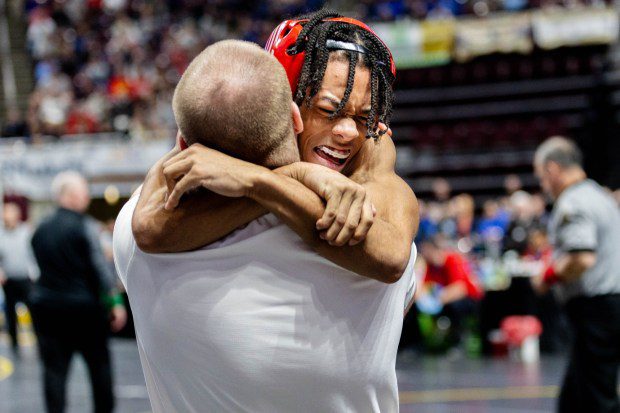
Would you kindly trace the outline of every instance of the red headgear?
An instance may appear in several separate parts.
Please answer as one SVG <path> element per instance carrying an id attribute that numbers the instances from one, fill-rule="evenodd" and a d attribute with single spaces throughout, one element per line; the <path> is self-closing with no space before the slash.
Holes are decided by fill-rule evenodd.
<path id="1" fill-rule="evenodd" d="M 295 44 L 303 27 L 302 23 L 308 22 L 307 18 L 302 20 L 288 20 L 284 21 L 276 27 L 270 36 L 266 44 L 265 49 L 274 55 L 285 68 L 293 94 L 295 94 L 302 68 L 305 56 L 305 50 L 295 54 L 289 54 L 289 48 Z M 324 21 L 331 21 L 348 23 L 360 27 L 374 35 L 385 45 L 372 29 L 362 22 L 355 19 L 344 17 L 326 18 Z M 390 51 L 387 47 L 390 57 L 390 62 L 385 62 L 385 64 L 389 64 L 392 75 L 395 76 L 396 72 L 395 64 Z"/>

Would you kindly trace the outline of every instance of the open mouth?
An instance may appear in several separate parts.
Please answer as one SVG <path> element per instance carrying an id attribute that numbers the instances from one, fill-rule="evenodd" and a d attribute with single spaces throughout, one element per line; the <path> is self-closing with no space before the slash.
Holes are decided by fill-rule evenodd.
<path id="1" fill-rule="evenodd" d="M 335 165 L 344 165 L 349 157 L 351 152 L 350 150 L 341 150 L 330 147 L 323 145 L 314 148 L 314 152 L 320 157 Z"/>

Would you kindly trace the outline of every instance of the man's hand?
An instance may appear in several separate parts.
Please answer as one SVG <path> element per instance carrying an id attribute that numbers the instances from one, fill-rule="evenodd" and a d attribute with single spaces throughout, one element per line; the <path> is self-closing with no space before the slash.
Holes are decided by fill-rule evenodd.
<path id="1" fill-rule="evenodd" d="M 203 187 L 226 197 L 241 197 L 246 196 L 251 192 L 256 175 L 269 171 L 266 168 L 228 156 L 199 144 L 193 144 L 187 149 L 175 155 L 163 164 L 163 171 L 168 189 L 168 193 L 165 208 L 169 210 L 177 206 L 183 194 L 199 187 Z"/>
<path id="2" fill-rule="evenodd" d="M 373 223 L 376 211 L 369 198 L 364 187 L 354 182 L 340 173 L 320 165 L 302 162 L 296 163 L 295 173 L 291 176 L 315 192 L 327 202 L 324 214 L 316 223 L 316 227 L 321 233 L 321 238 L 334 246 L 355 245 L 364 240 Z"/>
<path id="3" fill-rule="evenodd" d="M 7 278 L 3 269 L 1 267 L 0 270 L 0 286 L 2 286 L 7 282 Z"/>
<path id="4" fill-rule="evenodd" d="M 543 295 L 550 291 L 550 286 L 549 284 L 545 282 L 543 274 L 532 277 L 531 276 L 530 282 L 531 286 L 535 293 L 539 295 Z"/>
<path id="5" fill-rule="evenodd" d="M 120 331 L 125 325 L 127 321 L 127 313 L 125 307 L 121 305 L 116 305 L 111 309 L 110 316 L 110 326 L 111 330 L 115 333 Z"/>

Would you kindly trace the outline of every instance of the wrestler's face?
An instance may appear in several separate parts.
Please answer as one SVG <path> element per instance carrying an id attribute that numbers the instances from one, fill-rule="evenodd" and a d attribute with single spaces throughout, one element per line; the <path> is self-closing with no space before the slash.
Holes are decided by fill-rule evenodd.
<path id="1" fill-rule="evenodd" d="M 302 161 L 319 164 L 340 172 L 360 149 L 365 139 L 367 130 L 366 121 L 371 108 L 370 79 L 370 71 L 360 66 L 356 67 L 354 85 L 347 103 L 341 114 L 332 120 L 328 117 L 334 112 L 344 95 L 346 88 L 349 64 L 343 61 L 330 59 L 319 91 L 312 99 L 310 107 L 304 104 L 300 107 L 304 128 L 303 132 L 297 137 Z"/>

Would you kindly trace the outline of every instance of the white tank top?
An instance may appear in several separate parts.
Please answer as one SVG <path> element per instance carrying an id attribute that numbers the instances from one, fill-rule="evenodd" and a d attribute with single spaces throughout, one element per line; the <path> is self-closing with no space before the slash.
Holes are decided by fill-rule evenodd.
<path id="1" fill-rule="evenodd" d="M 359 276 L 324 259 L 307 247 L 298 236 L 270 213 L 224 239 L 201 250 L 177 254 L 145 254 L 137 248 L 131 232 L 131 219 L 137 200 L 135 196 L 124 207 L 119 215 L 114 232 L 114 256 L 118 272 L 127 290 L 134 315 L 138 346 L 153 413 L 190 412 L 398 412 L 398 394 L 395 369 L 396 353 L 401 331 L 405 301 L 413 290 L 413 263 L 416 253 L 413 246 L 410 264 L 399 283 L 387 284 Z"/>

